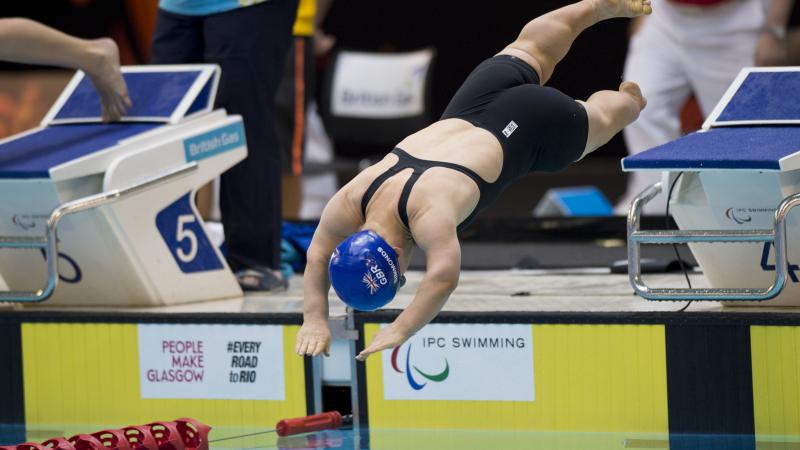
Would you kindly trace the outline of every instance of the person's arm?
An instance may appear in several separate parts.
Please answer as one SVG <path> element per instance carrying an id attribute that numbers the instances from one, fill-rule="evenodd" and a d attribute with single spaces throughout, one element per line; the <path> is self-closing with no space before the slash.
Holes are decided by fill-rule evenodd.
<path id="1" fill-rule="evenodd" d="M 416 242 L 426 252 L 426 271 L 412 302 L 397 318 L 394 322 L 377 333 L 370 344 L 356 357 L 363 362 L 372 353 L 399 346 L 434 318 L 442 308 L 457 285 L 459 279 L 461 260 L 460 245 L 458 241 L 455 223 L 435 214 L 428 214 L 427 217 L 419 217 L 412 229 Z"/>
<path id="2" fill-rule="evenodd" d="M 344 192 L 340 190 L 326 206 L 307 252 L 307 260 L 304 276 L 303 324 L 296 337 L 296 354 L 316 356 L 322 353 L 328 355 L 331 339 L 328 324 L 329 307 L 328 302 L 328 294 L 330 287 L 328 275 L 328 266 L 333 250 L 347 236 L 357 231 L 361 221 L 359 212 L 352 210 Z"/>
<path id="3" fill-rule="evenodd" d="M 317 0 L 315 14 L 315 28 L 319 28 L 322 24 L 327 16 L 328 13 L 333 2 L 333 0 Z"/>
<path id="4" fill-rule="evenodd" d="M 333 1 L 334 0 L 317 0 L 314 23 L 314 37 L 313 35 L 314 52 L 315 56 L 323 56 L 330 52 L 335 44 L 336 39 L 335 37 L 324 32 L 321 26 L 325 19 Z"/>
<path id="5" fill-rule="evenodd" d="M 19 18 L 0 19 L 0 60 L 29 64 L 51 65 L 83 70 L 87 74 L 97 90 L 101 100 L 103 120 L 108 121 L 118 120 L 131 105 L 126 85 L 121 75 L 117 45 L 110 39 L 83 40 L 66 34 L 29 19 Z"/>
<path id="6" fill-rule="evenodd" d="M 786 63 L 787 53 L 786 35 L 787 31 L 787 26 L 791 13 L 794 2 L 794 0 L 771 0 L 767 12 L 766 24 L 759 37 L 755 58 L 755 65 L 762 66 L 781 65 Z"/>

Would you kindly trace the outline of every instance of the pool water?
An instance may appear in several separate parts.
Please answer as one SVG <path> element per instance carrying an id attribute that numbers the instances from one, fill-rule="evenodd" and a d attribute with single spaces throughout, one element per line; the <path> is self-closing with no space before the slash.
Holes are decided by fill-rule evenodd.
<path id="1" fill-rule="evenodd" d="M 633 433 L 576 433 L 554 432 L 460 430 L 413 430 L 351 429 L 329 430 L 301 435 L 284 437 L 250 428 L 219 427 L 212 430 L 210 440 L 224 439 L 210 444 L 211 450 L 326 449 L 360 450 L 555 450 L 668 449 L 743 449 L 800 449 L 800 437 L 771 437 L 707 435 L 664 435 Z M 55 436 L 64 436 L 100 430 L 102 426 L 82 426 L 71 426 L 29 429 L 19 426 L 0 426 L 0 445 L 13 445 L 24 441 L 41 442 Z"/>

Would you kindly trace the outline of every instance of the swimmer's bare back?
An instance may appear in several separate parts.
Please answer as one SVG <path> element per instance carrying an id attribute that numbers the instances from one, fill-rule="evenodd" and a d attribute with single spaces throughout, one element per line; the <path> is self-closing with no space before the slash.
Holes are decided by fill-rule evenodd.
<path id="1" fill-rule="evenodd" d="M 492 134 L 465 121 L 457 119 L 448 119 L 437 122 L 402 140 L 396 147 L 419 159 L 458 164 L 474 171 L 486 182 L 493 182 L 499 176 L 503 163 L 503 153 L 500 145 Z M 442 167 L 435 167 L 427 170 L 414 185 L 408 204 L 409 217 L 413 219 L 416 212 L 431 207 L 447 210 L 459 223 L 467 217 L 477 204 L 480 194 L 478 187 L 470 178 L 459 172 Z M 391 152 L 378 162 L 361 172 L 343 188 L 345 197 L 352 208 L 359 209 L 362 197 L 370 184 L 398 161 L 398 157 Z M 395 208 L 403 186 L 411 175 L 411 169 L 407 169 L 386 181 L 376 193 L 370 204 L 385 204 Z"/>

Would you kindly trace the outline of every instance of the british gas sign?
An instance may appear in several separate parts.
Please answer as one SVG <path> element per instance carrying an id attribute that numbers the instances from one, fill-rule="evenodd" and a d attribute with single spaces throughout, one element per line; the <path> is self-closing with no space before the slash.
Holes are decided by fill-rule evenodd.
<path id="1" fill-rule="evenodd" d="M 198 161 L 238 148 L 245 146 L 245 135 L 244 128 L 241 122 L 237 122 L 187 139 L 183 142 L 184 147 L 185 157 L 187 162 Z"/>
<path id="2" fill-rule="evenodd" d="M 535 401 L 532 326 L 521 324 L 430 324 L 407 342 L 391 351 L 382 352 L 384 400 L 468 400 L 491 401 Z"/>

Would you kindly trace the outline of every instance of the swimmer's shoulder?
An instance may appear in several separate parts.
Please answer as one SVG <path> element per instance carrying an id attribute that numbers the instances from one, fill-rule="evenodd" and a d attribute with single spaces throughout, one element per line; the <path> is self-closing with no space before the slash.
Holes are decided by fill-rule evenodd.
<path id="1" fill-rule="evenodd" d="M 345 203 L 349 206 L 355 206 L 360 211 L 361 200 L 364 194 L 374 180 L 387 170 L 394 166 L 398 159 L 396 155 L 389 153 L 380 160 L 372 165 L 362 170 L 339 190 L 331 200 Z"/>

